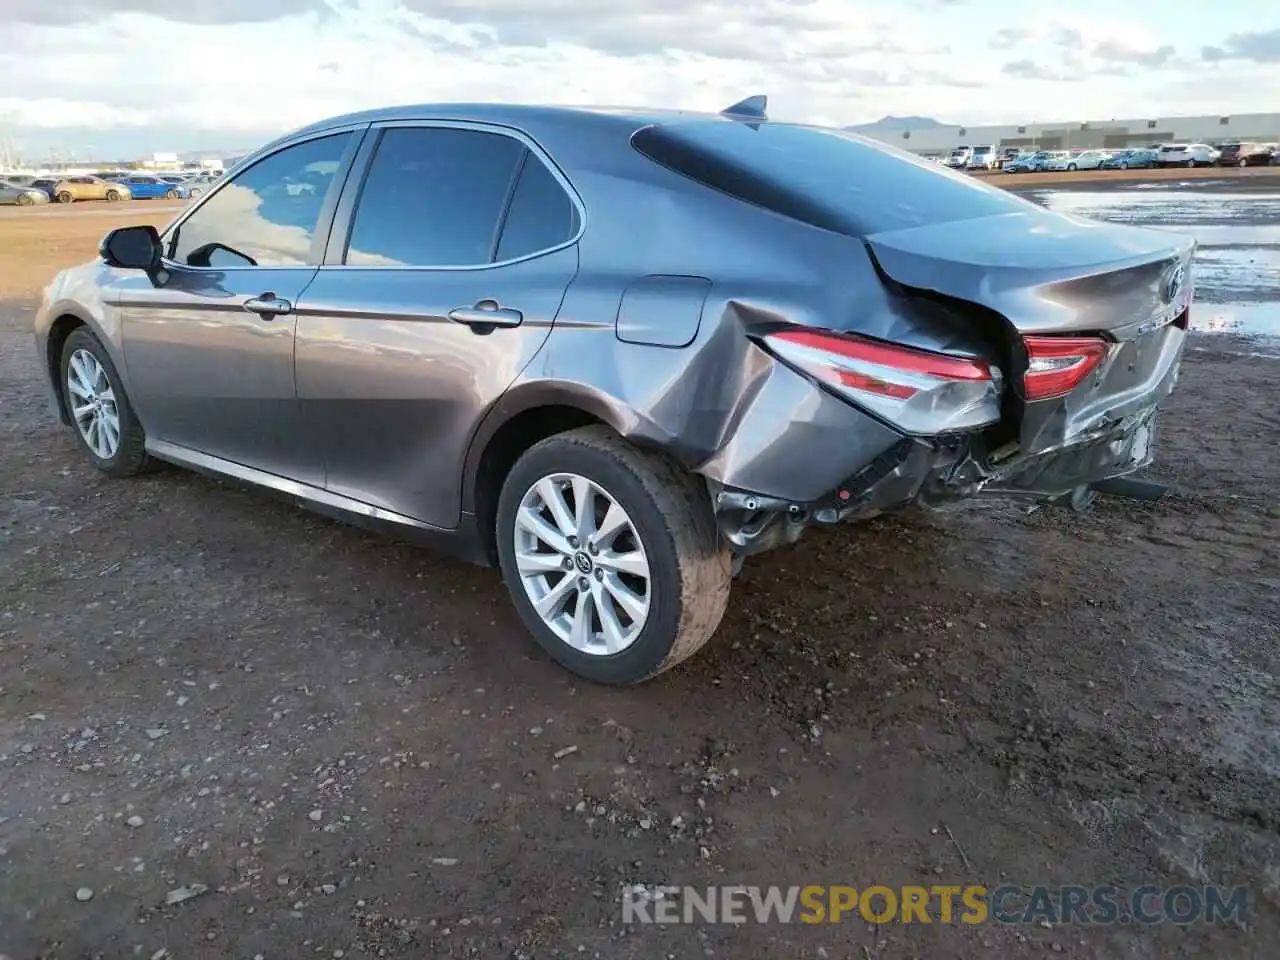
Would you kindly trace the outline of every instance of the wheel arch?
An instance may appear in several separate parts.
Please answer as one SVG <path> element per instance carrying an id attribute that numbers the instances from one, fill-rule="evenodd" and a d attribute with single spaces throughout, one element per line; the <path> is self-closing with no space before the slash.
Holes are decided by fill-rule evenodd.
<path id="1" fill-rule="evenodd" d="M 638 418 L 620 403 L 604 394 L 578 383 L 566 382 L 536 382 L 513 387 L 485 417 L 472 440 L 465 462 L 462 495 L 462 512 L 475 516 L 485 552 L 496 565 L 496 522 L 497 505 L 503 482 L 518 459 L 526 450 L 547 437 L 580 427 L 598 424 L 608 427 L 621 436 L 649 446 L 634 428 Z"/>
<path id="2" fill-rule="evenodd" d="M 60 310 L 50 325 L 46 337 L 45 359 L 46 373 L 52 386 L 56 401 L 58 417 L 64 425 L 71 425 L 71 420 L 62 379 L 61 358 L 65 342 L 74 330 L 85 326 L 101 339 L 101 335 L 89 321 L 74 312 Z"/>

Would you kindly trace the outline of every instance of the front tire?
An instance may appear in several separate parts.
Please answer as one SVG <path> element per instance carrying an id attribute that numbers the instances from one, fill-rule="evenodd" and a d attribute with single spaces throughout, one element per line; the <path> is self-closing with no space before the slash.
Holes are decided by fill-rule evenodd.
<path id="1" fill-rule="evenodd" d="M 68 191 L 58 193 L 57 198 L 60 203 L 70 204 L 74 202 L 74 197 L 72 193 Z"/>
<path id="2" fill-rule="evenodd" d="M 68 336 L 63 347 L 60 365 L 63 393 L 69 414 L 78 436 L 96 468 L 110 476 L 123 477 L 143 472 L 152 464 L 145 450 L 145 435 L 123 388 L 120 377 L 108 353 L 96 336 L 87 327 L 79 327 Z"/>
<path id="3" fill-rule="evenodd" d="M 1076 171 L 1079 167 L 1073 163 L 1067 165 L 1067 170 L 1072 172 Z"/>
<path id="4" fill-rule="evenodd" d="M 638 683 L 676 665 L 701 648 L 713 634 L 726 610 L 731 578 L 731 553 L 719 536 L 706 486 L 659 454 L 638 449 L 604 427 L 587 427 L 552 436 L 527 450 L 504 481 L 497 509 L 497 544 L 502 573 L 520 617 L 542 647 L 560 664 L 591 681 L 619 685 Z"/>
<path id="5" fill-rule="evenodd" d="M 24 194 L 20 194 L 16 201 L 19 206 L 28 206 L 33 204 L 32 198 Z"/>

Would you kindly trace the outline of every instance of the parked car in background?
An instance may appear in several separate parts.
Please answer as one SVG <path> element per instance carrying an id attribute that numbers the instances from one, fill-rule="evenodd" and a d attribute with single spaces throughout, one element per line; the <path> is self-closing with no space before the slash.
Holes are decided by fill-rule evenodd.
<path id="1" fill-rule="evenodd" d="M 1070 157 L 1065 168 L 1070 171 L 1098 169 L 1111 155 L 1108 151 L 1096 150 L 1085 150 Z"/>
<path id="2" fill-rule="evenodd" d="M 1102 162 L 1101 169 L 1148 169 L 1156 166 L 1157 151 L 1146 149 L 1127 149 L 1114 153 Z"/>
<path id="3" fill-rule="evenodd" d="M 0 174 L 0 180 L 14 186 L 27 187 L 37 178 L 37 175 L 31 174 Z"/>
<path id="4" fill-rule="evenodd" d="M 217 178 L 209 175 L 198 175 L 186 181 L 186 186 L 189 192 L 190 198 L 195 198 L 208 191 L 218 182 Z"/>
<path id="5" fill-rule="evenodd" d="M 52 177 L 38 177 L 29 184 L 32 189 L 37 189 L 43 192 L 47 195 L 48 200 L 53 201 L 56 199 L 56 189 L 59 179 Z"/>
<path id="6" fill-rule="evenodd" d="M 49 202 L 49 196 L 44 192 L 28 185 L 16 184 L 6 180 L 0 180 L 0 204 L 27 206 Z"/>
<path id="7" fill-rule="evenodd" d="M 177 199 L 186 199 L 189 195 L 189 189 L 183 184 L 170 182 L 157 176 L 134 174 L 115 182 L 125 185 L 131 193 L 133 199 L 154 199 L 158 198 Z"/>
<path id="8" fill-rule="evenodd" d="M 727 607 L 733 570 L 745 557 L 794 542 L 806 528 L 867 519 L 915 504 L 941 506 L 977 495 L 1078 503 L 1100 481 L 1145 467 L 1153 455 L 1158 405 L 1174 386 L 1186 341 L 1193 237 L 1058 214 L 1009 192 L 904 158 L 896 149 L 842 130 L 768 122 L 758 97 L 716 115 L 511 105 L 397 107 L 324 120 L 265 146 L 163 230 L 131 225 L 108 233 L 94 262 L 63 271 L 47 285 L 33 328 L 50 401 L 90 463 L 108 476 L 132 476 L 158 458 L 276 490 L 319 510 L 440 544 L 501 570 L 517 614 L 552 658 L 593 681 L 620 684 L 642 681 L 686 659 L 713 635 Z"/>
<path id="9" fill-rule="evenodd" d="M 1221 144 L 1217 163 L 1222 166 L 1263 166 L 1271 164 L 1275 153 L 1275 145 L 1252 142 Z"/>
<path id="10" fill-rule="evenodd" d="M 93 175 L 102 180 L 117 182 L 130 176 L 134 172 L 129 170 L 109 170 L 105 171 L 99 171 Z"/>
<path id="11" fill-rule="evenodd" d="M 963 169 L 967 167 L 967 165 L 973 154 L 973 148 L 966 145 L 955 147 L 946 158 L 945 165 L 952 168 Z"/>
<path id="12" fill-rule="evenodd" d="M 59 180 L 55 187 L 55 199 L 61 203 L 70 203 L 78 201 L 95 200 L 117 201 L 131 199 L 129 188 L 117 182 L 104 180 L 91 176 L 77 176 Z"/>
<path id="13" fill-rule="evenodd" d="M 971 155 L 966 164 L 966 169 L 984 169 L 989 170 L 997 167 L 997 153 L 994 145 L 982 145 L 973 148 Z"/>
<path id="14" fill-rule="evenodd" d="M 1021 154 L 1011 160 L 1006 161 L 1002 168 L 1003 172 L 1010 173 L 1018 173 L 1041 172 L 1048 157 L 1048 153 L 1044 151 Z"/>
<path id="15" fill-rule="evenodd" d="M 1047 151 L 1041 169 L 1048 171 L 1052 171 L 1059 172 L 1068 170 L 1068 166 L 1074 156 L 1070 151 L 1060 150 L 1054 151 Z"/>
<path id="16" fill-rule="evenodd" d="M 1202 143 L 1171 143 L 1161 145 L 1156 165 L 1161 167 L 1176 166 L 1192 167 L 1212 165 L 1218 161 L 1219 152 L 1209 145 Z"/>

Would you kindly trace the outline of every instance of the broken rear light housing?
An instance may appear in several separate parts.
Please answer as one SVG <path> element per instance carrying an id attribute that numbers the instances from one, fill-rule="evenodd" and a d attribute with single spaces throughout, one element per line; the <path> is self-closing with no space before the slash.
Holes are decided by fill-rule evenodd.
<path id="1" fill-rule="evenodd" d="M 945 354 L 893 344 L 856 335 L 809 328 L 789 328 L 764 335 L 764 342 L 779 359 L 816 379 L 909 435 L 930 435 L 980 428 L 1000 420 L 1001 372 L 982 360 Z"/>
<path id="2" fill-rule="evenodd" d="M 1023 390 L 1026 401 L 1046 400 L 1063 396 L 1075 389 L 1095 370 L 1108 354 L 1110 347 L 1109 341 L 1096 337 L 1026 336 L 1023 340 L 1027 355 L 1027 368 L 1023 378 Z"/>

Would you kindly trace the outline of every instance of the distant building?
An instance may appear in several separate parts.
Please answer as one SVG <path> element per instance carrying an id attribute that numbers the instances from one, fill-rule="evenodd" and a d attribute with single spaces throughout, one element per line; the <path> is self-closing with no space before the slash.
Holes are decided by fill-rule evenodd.
<path id="1" fill-rule="evenodd" d="M 860 134 L 926 156 L 941 156 L 958 146 L 994 145 L 998 148 L 1014 147 L 1032 150 L 1101 148 L 1110 149 L 1137 148 L 1167 142 L 1188 141 L 1214 144 L 1243 141 L 1280 142 L 1280 113 L 1219 116 L 1122 119 L 983 126 L 932 125 L 914 129 L 895 123 L 892 129 L 871 124 L 856 128 Z"/>

